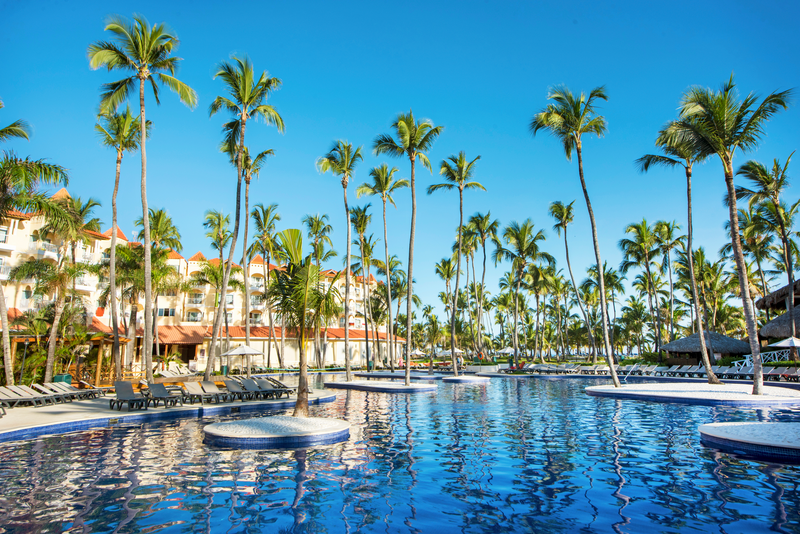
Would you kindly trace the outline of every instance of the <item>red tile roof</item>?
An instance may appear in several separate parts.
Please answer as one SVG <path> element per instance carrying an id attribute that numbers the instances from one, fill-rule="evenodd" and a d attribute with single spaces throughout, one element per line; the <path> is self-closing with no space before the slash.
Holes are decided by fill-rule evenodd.
<path id="1" fill-rule="evenodd" d="M 68 198 L 72 198 L 69 194 L 65 187 L 60 189 L 60 190 L 53 194 L 51 198 L 56 200 Z"/>
<path id="2" fill-rule="evenodd" d="M 24 315 L 22 311 L 15 307 L 8 309 L 8 321 L 12 321 Z"/>
<path id="3" fill-rule="evenodd" d="M 10 210 L 7 216 L 10 218 L 25 220 L 28 220 L 33 216 L 30 214 L 23 213 L 17 210 Z"/>
<path id="4" fill-rule="evenodd" d="M 128 239 L 124 234 L 118 226 L 117 229 L 117 238 L 126 241 L 128 241 Z M 103 231 L 103 235 L 110 238 L 112 233 L 112 229 L 110 228 L 104 232 Z"/>
<path id="5" fill-rule="evenodd" d="M 181 259 L 185 259 L 180 254 L 172 249 L 171 248 L 168 255 L 168 259 L 172 260 Z"/>
<path id="6" fill-rule="evenodd" d="M 105 240 L 109 239 L 109 237 L 104 235 L 104 234 L 96 232 L 90 230 L 86 230 L 85 232 L 90 235 L 96 238 L 97 239 Z"/>
<path id="7" fill-rule="evenodd" d="M 200 252 L 198 252 L 192 256 L 187 260 L 190 262 L 197 262 L 206 261 L 206 260 L 205 256 Z"/>
<path id="8" fill-rule="evenodd" d="M 263 264 L 264 262 L 264 258 L 259 254 L 251 260 L 251 263 L 254 264 Z"/>
<path id="9" fill-rule="evenodd" d="M 160 344 L 202 344 L 207 327 L 199 326 L 181 326 L 159 325 L 158 330 Z"/>
<path id="10" fill-rule="evenodd" d="M 217 266 L 220 265 L 220 261 L 218 258 L 214 258 L 210 260 L 208 260 L 209 265 Z M 239 268 L 241 268 L 242 267 L 235 263 L 233 263 L 233 266 Z"/>

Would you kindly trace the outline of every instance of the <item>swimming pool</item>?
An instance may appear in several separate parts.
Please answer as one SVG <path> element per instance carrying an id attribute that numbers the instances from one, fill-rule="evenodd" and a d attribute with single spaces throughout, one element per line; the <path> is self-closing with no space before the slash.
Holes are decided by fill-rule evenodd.
<path id="1" fill-rule="evenodd" d="M 348 442 L 298 451 L 223 450 L 203 443 L 203 425 L 253 414 L 124 425 L 0 445 L 0 532 L 435 532 L 717 532 L 800 531 L 800 466 L 773 464 L 729 455 L 701 445 L 696 428 L 700 423 L 732 421 L 800 421 L 800 411 L 788 409 L 749 409 L 637 402 L 587 396 L 582 387 L 603 382 L 596 380 L 544 378 L 540 379 L 493 379 L 487 384 L 439 384 L 437 393 L 405 395 L 352 391 L 340 392 L 335 402 L 311 407 L 312 415 L 346 418 L 354 425 Z"/>

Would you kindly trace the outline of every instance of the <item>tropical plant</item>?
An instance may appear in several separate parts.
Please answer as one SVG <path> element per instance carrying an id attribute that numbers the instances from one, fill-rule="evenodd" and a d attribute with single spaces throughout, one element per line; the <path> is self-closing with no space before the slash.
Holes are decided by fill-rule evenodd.
<path id="1" fill-rule="evenodd" d="M 264 205 L 260 203 L 255 205 L 251 214 L 255 227 L 254 240 L 247 253 L 251 259 L 260 254 L 263 259 L 263 276 L 265 280 L 265 289 L 270 286 L 270 261 L 278 247 L 275 236 L 277 222 L 281 220 L 277 204 Z M 270 332 L 270 338 L 274 343 L 276 339 L 274 327 L 273 314 L 271 303 L 267 300 L 267 308 Z M 272 343 L 267 344 L 267 366 L 270 367 Z M 276 353 L 278 358 L 279 366 L 283 368 L 282 355 L 276 343 Z M 282 338 L 285 334 L 282 327 Z"/>
<path id="2" fill-rule="evenodd" d="M 476 237 L 481 244 L 483 255 L 482 270 L 482 274 L 480 286 L 480 293 L 477 298 L 478 302 L 477 325 L 477 335 L 479 342 L 479 351 L 484 352 L 482 331 L 484 306 L 486 301 L 485 288 L 486 260 L 486 240 L 492 241 L 496 238 L 499 225 L 499 221 L 491 218 L 491 212 L 487 212 L 486 214 L 476 213 L 468 220 L 468 228 Z"/>
<path id="3" fill-rule="evenodd" d="M 452 155 L 440 163 L 440 175 L 445 177 L 446 182 L 429 186 L 427 191 L 429 195 L 438 190 L 448 190 L 457 189 L 459 193 L 459 215 L 457 261 L 454 297 L 454 302 L 458 302 L 461 266 L 463 231 L 464 227 L 463 220 L 463 193 L 465 189 L 476 189 L 485 190 L 484 186 L 475 181 L 470 181 L 474 175 L 476 162 L 480 159 L 480 155 L 469 162 L 465 154 L 462 150 L 458 155 Z M 458 377 L 458 368 L 455 350 L 455 327 L 457 307 L 454 303 L 452 309 L 450 329 L 451 333 L 451 353 L 454 375 Z"/>
<path id="4" fill-rule="evenodd" d="M 369 370 L 370 354 L 369 333 L 369 327 L 371 320 L 367 303 L 369 300 L 369 284 L 368 282 L 370 262 L 366 258 L 367 254 L 365 240 L 366 232 L 372 217 L 368 212 L 372 204 L 368 204 L 362 207 L 355 207 L 351 208 L 350 217 L 350 222 L 357 235 L 357 240 L 353 242 L 358 244 L 361 254 L 361 262 L 360 266 L 363 285 L 362 306 L 365 326 L 366 354 L 367 369 Z M 351 266 L 345 266 L 349 271 Z"/>
<path id="5" fill-rule="evenodd" d="M 335 143 L 328 153 L 317 161 L 318 172 L 325 173 L 329 171 L 334 175 L 340 177 L 343 193 L 347 229 L 346 236 L 347 242 L 345 264 L 346 268 L 345 279 L 345 302 L 344 306 L 345 322 L 345 341 L 344 345 L 345 355 L 346 381 L 352 381 L 352 375 L 350 360 L 349 342 L 350 298 L 350 274 L 349 267 L 351 263 L 351 239 L 350 212 L 347 200 L 347 187 L 350 179 L 354 174 L 357 163 L 363 159 L 362 147 L 354 148 L 352 144 L 340 140 Z"/>
<path id="6" fill-rule="evenodd" d="M 590 220 L 596 263 L 599 267 L 603 265 L 600 253 L 597 227 L 584 177 L 582 153 L 582 139 L 584 134 L 602 137 L 607 129 L 605 118 L 598 115 L 595 106 L 595 100 L 607 100 L 604 86 L 600 86 L 592 90 L 587 97 L 583 92 L 576 98 L 567 87 L 557 87 L 550 90 L 548 99 L 555 101 L 534 116 L 530 125 L 530 131 L 535 136 L 540 130 L 547 130 L 562 143 L 567 159 L 571 160 L 573 149 L 577 154 L 579 176 Z M 613 382 L 617 388 L 620 384 L 611 357 L 611 350 L 608 329 L 607 309 L 605 299 L 604 278 L 602 268 L 599 274 L 601 307 L 601 329 L 603 334 L 606 356 Z"/>
<path id="7" fill-rule="evenodd" d="M 410 180 L 412 203 L 409 242 L 409 256 L 407 278 L 407 295 L 406 332 L 411 332 L 412 322 L 413 280 L 413 258 L 415 235 L 416 211 L 415 166 L 417 158 L 421 161 L 424 167 L 432 172 L 430 162 L 426 154 L 443 130 L 443 126 L 434 126 L 430 120 L 418 121 L 414 118 L 413 111 L 410 110 L 408 114 L 400 113 L 390 127 L 395 131 L 397 141 L 387 134 L 378 135 L 373 142 L 373 150 L 376 155 L 386 154 L 395 157 L 408 157 L 410 164 Z M 410 339 L 405 346 L 405 386 L 410 385 Z"/>
<path id="8" fill-rule="evenodd" d="M 131 75 L 118 81 L 107 83 L 102 86 L 101 111 L 105 113 L 116 111 L 120 105 L 130 97 L 138 81 L 140 113 L 139 120 L 140 134 L 142 215 L 144 219 L 145 283 L 145 323 L 144 346 L 148 381 L 152 381 L 152 332 L 151 302 L 152 294 L 151 277 L 151 251 L 146 182 L 147 171 L 146 140 L 145 83 L 150 82 L 155 100 L 159 104 L 159 85 L 164 85 L 177 94 L 182 102 L 191 108 L 196 107 L 197 92 L 174 76 L 180 59 L 171 55 L 179 45 L 177 37 L 163 24 L 150 25 L 144 17 L 135 15 L 133 22 L 118 16 L 112 16 L 104 29 L 113 34 L 113 41 L 99 41 L 89 46 L 88 51 L 89 62 L 92 69 L 104 67 L 109 71 L 116 70 L 130 71 Z"/>
<path id="9" fill-rule="evenodd" d="M 241 58 L 233 56 L 231 62 L 221 62 L 214 77 L 222 80 L 228 96 L 217 96 L 209 107 L 209 117 L 223 109 L 227 110 L 234 118 L 223 127 L 224 140 L 221 148 L 232 158 L 235 151 L 237 179 L 235 215 L 234 224 L 221 292 L 221 300 L 225 299 L 239 233 L 241 206 L 241 184 L 243 177 L 245 150 L 245 137 L 248 118 L 262 119 L 265 123 L 276 126 L 279 132 L 284 132 L 284 123 L 282 118 L 273 106 L 266 104 L 267 98 L 282 85 L 281 79 L 269 77 L 264 70 L 256 81 L 253 66 L 249 58 Z M 215 319 L 209 349 L 213 355 L 222 323 L 221 318 L 218 313 Z M 206 380 L 210 379 L 211 370 L 206 368 Z M 246 241 L 242 249 L 246 252 Z M 249 302 L 246 306 L 249 311 Z"/>

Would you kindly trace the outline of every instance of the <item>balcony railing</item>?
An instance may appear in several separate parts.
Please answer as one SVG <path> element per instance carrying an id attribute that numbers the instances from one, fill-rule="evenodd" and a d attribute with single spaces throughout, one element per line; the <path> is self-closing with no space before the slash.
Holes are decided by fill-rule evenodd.
<path id="1" fill-rule="evenodd" d="M 202 315 L 198 314 L 188 314 L 186 320 L 188 322 L 200 322 L 202 319 Z"/>
<path id="2" fill-rule="evenodd" d="M 8 243 L 8 235 L 7 233 L 5 234 L 0 234 L 0 244 L 4 244 Z"/>
<path id="3" fill-rule="evenodd" d="M 8 279 L 9 274 L 11 269 L 11 266 L 7 265 L 3 265 L 1 266 L 0 267 L 0 278 L 4 279 Z"/>
<path id="4" fill-rule="evenodd" d="M 193 305 L 199 305 L 203 303 L 204 299 L 203 297 L 190 297 L 187 299 L 187 303 Z"/>

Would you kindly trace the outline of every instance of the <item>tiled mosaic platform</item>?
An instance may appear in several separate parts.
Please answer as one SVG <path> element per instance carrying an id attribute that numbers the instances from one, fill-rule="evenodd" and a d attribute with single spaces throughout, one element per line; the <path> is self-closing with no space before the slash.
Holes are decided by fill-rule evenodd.
<path id="1" fill-rule="evenodd" d="M 698 428 L 701 435 L 701 441 L 705 444 L 738 454 L 781 460 L 788 460 L 800 462 L 800 423 L 762 422 L 733 422 L 731 423 L 714 423 L 702 425 Z"/>
<path id="2" fill-rule="evenodd" d="M 752 383 L 713 385 L 697 383 L 653 383 L 629 384 L 616 388 L 612 385 L 592 386 L 585 388 L 586 393 L 591 395 L 660 402 L 671 402 L 706 405 L 759 406 L 788 406 L 800 404 L 800 391 L 783 387 L 765 386 L 762 395 L 751 395 Z"/>
<path id="3" fill-rule="evenodd" d="M 354 376 L 365 378 L 396 379 L 404 379 L 405 375 L 404 371 L 399 371 L 397 372 L 358 372 L 354 373 Z M 415 372 L 410 375 L 411 380 L 442 380 L 446 375 L 436 374 L 431 374 Z"/>
<path id="4" fill-rule="evenodd" d="M 204 427 L 206 441 L 214 445 L 236 448 L 258 449 L 263 448 L 295 448 L 334 443 L 348 439 L 350 426 L 349 422 L 337 419 L 312 417 L 304 418 L 285 416 L 269 416 L 226 422 L 214 423 Z"/>
<path id="5" fill-rule="evenodd" d="M 329 389 L 349 389 L 363 391 L 394 393 L 432 392 L 437 390 L 437 384 L 427 384 L 417 383 L 405 386 L 403 382 L 394 382 L 370 380 L 372 381 L 362 380 L 364 381 L 336 382 L 325 382 L 325 387 Z"/>
<path id="6" fill-rule="evenodd" d="M 458 377 L 454 376 L 444 377 L 442 381 L 444 382 L 463 383 L 483 383 L 487 382 L 491 380 L 490 378 L 485 376 L 469 375 L 459 375 Z"/>

